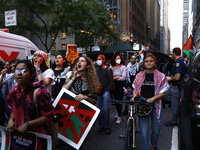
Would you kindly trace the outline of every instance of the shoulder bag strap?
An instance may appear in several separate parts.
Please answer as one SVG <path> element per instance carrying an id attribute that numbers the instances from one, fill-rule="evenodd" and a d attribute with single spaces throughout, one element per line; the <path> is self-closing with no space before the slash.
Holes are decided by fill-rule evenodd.
<path id="1" fill-rule="evenodd" d="M 36 99 L 37 93 L 40 88 L 36 88 L 33 93 L 33 102 L 36 107 L 37 113 L 37 117 L 39 117 L 39 113 L 37 105 L 37 97 Z"/>

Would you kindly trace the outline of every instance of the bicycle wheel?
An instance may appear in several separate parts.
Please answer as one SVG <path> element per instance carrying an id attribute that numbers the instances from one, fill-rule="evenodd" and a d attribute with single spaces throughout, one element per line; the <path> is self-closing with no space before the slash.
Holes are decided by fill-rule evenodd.
<path id="1" fill-rule="evenodd" d="M 124 150 L 128 150 L 132 149 L 136 147 L 136 142 L 135 144 L 136 140 L 136 134 L 135 129 L 136 131 L 135 127 L 135 123 L 134 125 L 133 119 L 130 119 L 127 124 L 125 132 L 124 145 Z"/>

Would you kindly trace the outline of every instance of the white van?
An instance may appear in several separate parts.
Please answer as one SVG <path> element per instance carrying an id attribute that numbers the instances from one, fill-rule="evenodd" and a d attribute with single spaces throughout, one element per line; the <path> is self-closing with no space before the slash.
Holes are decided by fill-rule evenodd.
<path id="1" fill-rule="evenodd" d="M 15 58 L 20 59 L 25 59 L 32 60 L 33 55 L 35 52 L 35 51 L 39 50 L 30 40 L 22 36 L 17 35 L 0 31 L 0 60 L 6 61 L 11 60 Z"/>

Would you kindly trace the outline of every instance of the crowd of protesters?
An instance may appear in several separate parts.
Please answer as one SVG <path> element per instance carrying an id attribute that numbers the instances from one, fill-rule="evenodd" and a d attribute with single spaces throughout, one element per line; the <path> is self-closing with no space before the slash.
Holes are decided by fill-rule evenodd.
<path id="1" fill-rule="evenodd" d="M 149 119 L 152 119 L 152 143 L 153 149 L 157 150 L 157 142 L 161 126 L 162 108 L 162 99 L 169 87 L 168 81 L 175 80 L 180 81 L 180 74 L 182 70 L 177 69 L 179 61 L 176 64 L 174 71 L 174 76 L 179 75 L 179 78 L 167 77 L 162 73 L 156 69 L 156 59 L 154 55 L 148 52 L 144 57 L 142 65 L 137 61 L 137 57 L 134 55 L 131 56 L 129 62 L 126 66 L 121 55 L 114 55 L 111 59 L 110 64 L 106 63 L 106 57 L 102 54 L 97 56 L 97 61 L 93 62 L 89 57 L 81 56 L 75 60 L 73 64 L 70 64 L 65 57 L 59 54 L 55 56 L 55 60 L 52 65 L 48 68 L 47 61 L 48 58 L 46 53 L 42 51 L 36 51 L 33 57 L 32 63 L 26 60 L 21 60 L 15 59 L 11 61 L 0 62 L 0 69 L 1 73 L 0 80 L 0 113 L 1 117 L 0 122 L 0 126 L 7 126 L 8 132 L 17 131 L 21 132 L 32 131 L 50 135 L 51 130 L 48 122 L 53 119 L 56 123 L 56 118 L 53 113 L 54 110 L 52 104 L 62 88 L 65 88 L 76 94 L 75 100 L 78 101 L 85 100 L 92 104 L 97 106 L 101 110 L 97 120 L 99 127 L 98 132 L 106 131 L 104 132 L 109 135 L 111 131 L 110 122 L 111 99 L 122 100 L 124 96 L 124 89 L 130 89 L 134 97 L 139 94 L 148 99 L 147 102 L 153 106 L 153 110 L 150 116 L 139 118 L 139 124 L 141 132 L 142 144 L 144 150 L 149 148 L 148 134 L 149 124 Z M 128 111 L 128 106 L 125 106 L 123 113 L 122 110 L 122 103 L 116 103 L 116 124 L 121 124 L 121 115 L 127 115 Z M 178 49 L 173 51 L 175 62 L 180 57 Z M 181 65 L 186 67 L 189 63 L 188 59 L 185 59 L 185 63 L 181 58 Z M 166 123 L 167 126 L 172 126 L 177 124 L 177 117 L 174 122 Z M 59 139 L 56 146 L 63 144 Z M 36 106 L 34 103 L 34 95 L 36 98 Z"/>

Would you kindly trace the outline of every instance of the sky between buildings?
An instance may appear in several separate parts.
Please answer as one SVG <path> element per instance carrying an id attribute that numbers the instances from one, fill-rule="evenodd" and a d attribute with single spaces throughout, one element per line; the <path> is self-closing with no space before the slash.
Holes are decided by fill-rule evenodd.
<path id="1" fill-rule="evenodd" d="M 171 50 L 175 47 L 180 47 L 182 50 L 182 32 L 183 16 L 183 0 L 168 0 L 168 23 L 170 31 L 171 36 L 169 37 L 171 38 L 170 43 L 170 50 Z"/>

